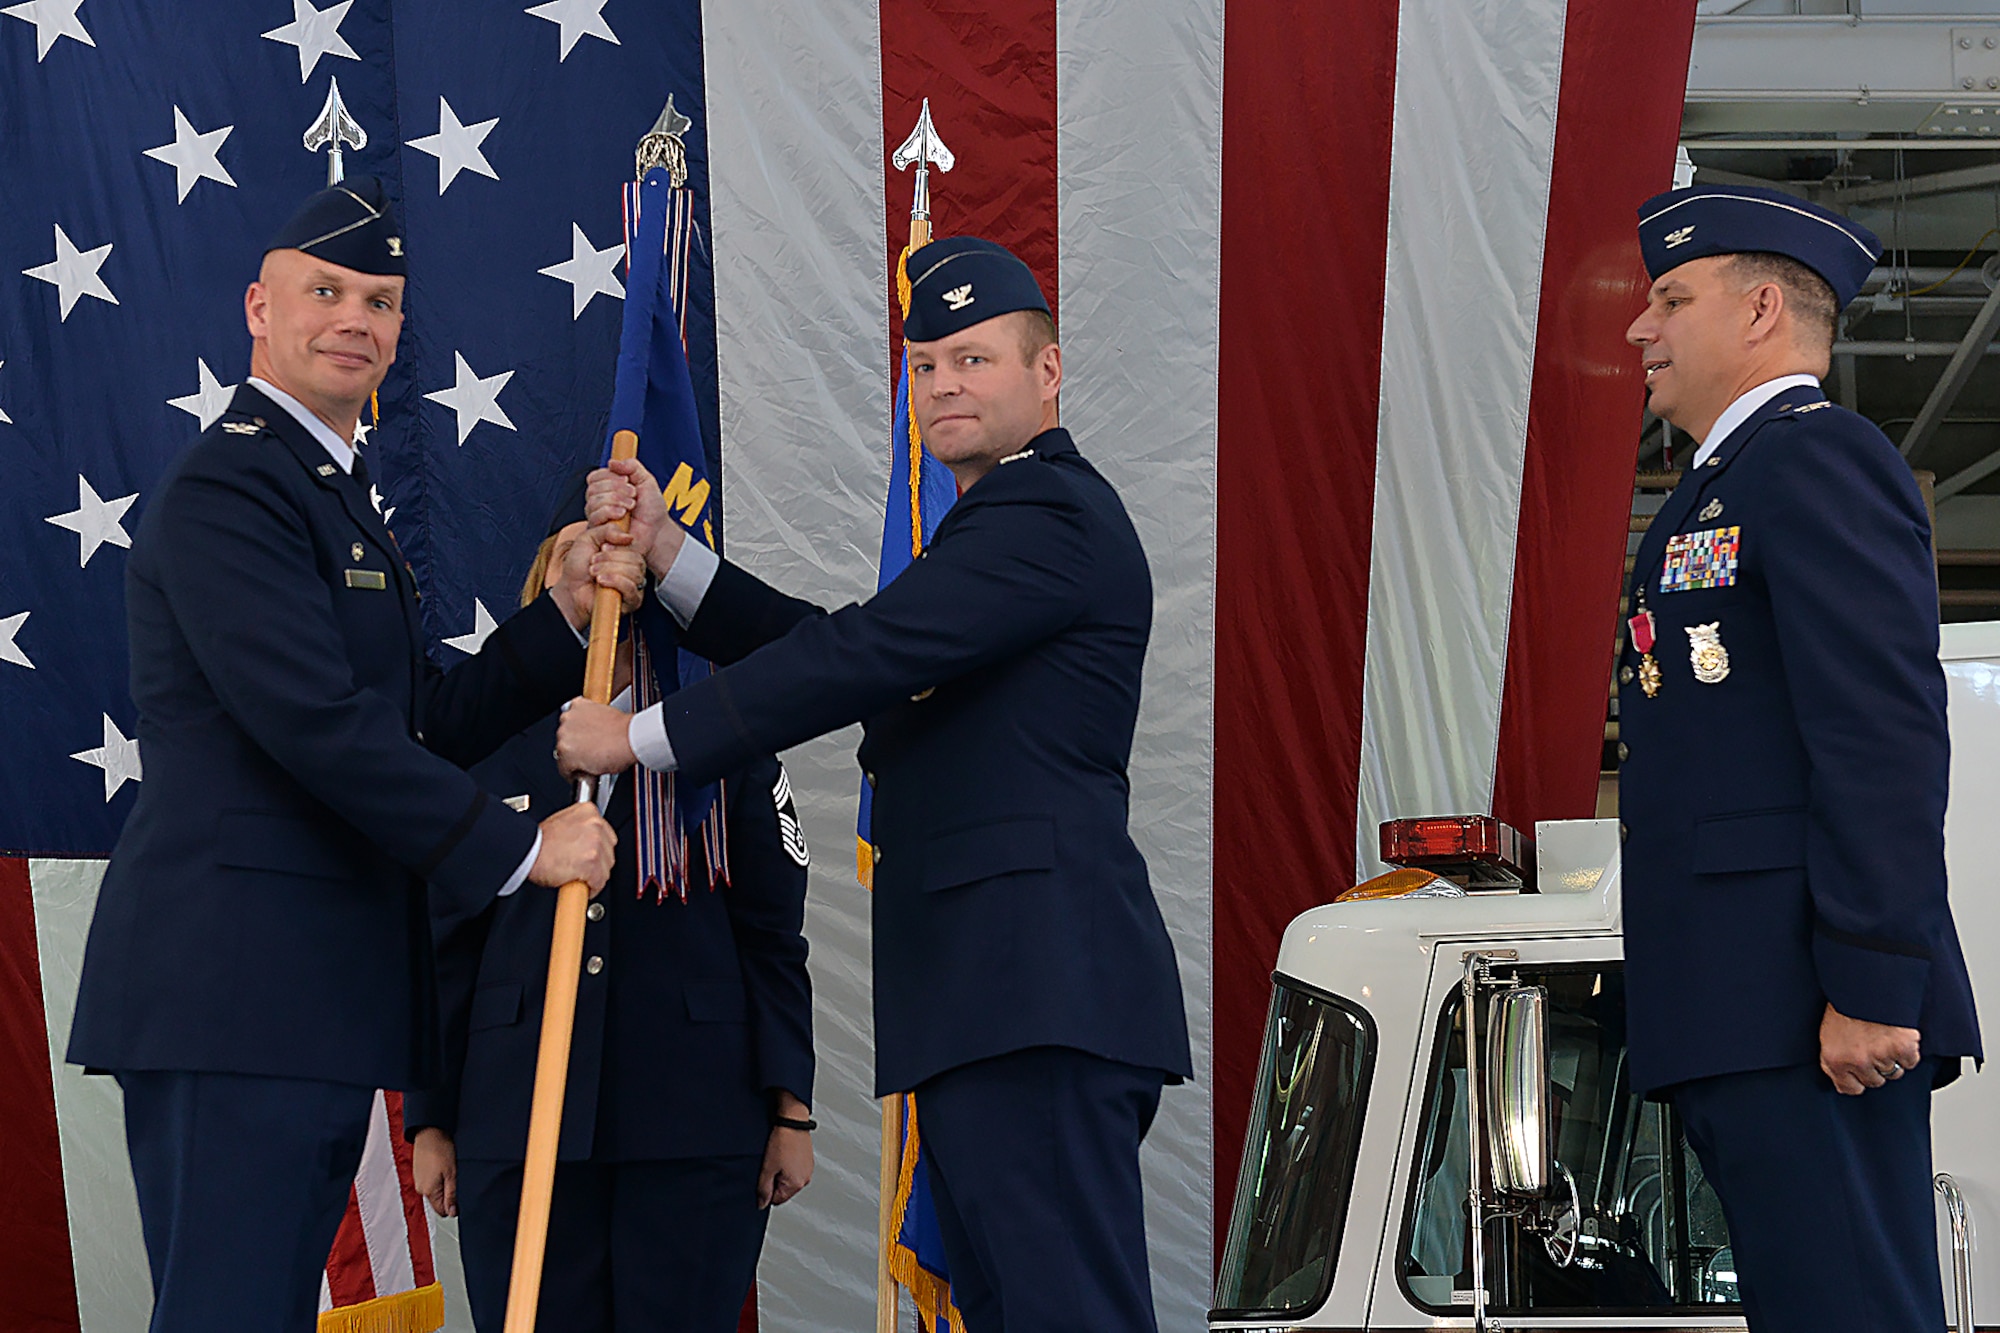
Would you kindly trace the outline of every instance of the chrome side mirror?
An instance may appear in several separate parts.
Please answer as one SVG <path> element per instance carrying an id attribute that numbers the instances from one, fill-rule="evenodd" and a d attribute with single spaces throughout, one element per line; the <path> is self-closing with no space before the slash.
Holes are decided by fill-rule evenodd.
<path id="1" fill-rule="evenodd" d="M 1487 1128 L 1492 1150 L 1492 1172 L 1495 1189 L 1508 1196 L 1540 1198 L 1548 1196 L 1552 1181 L 1552 1130 L 1547 988 L 1539 986 L 1514 986 L 1491 995 L 1486 1025 L 1485 1074 L 1492 1095 L 1487 1107 Z"/>

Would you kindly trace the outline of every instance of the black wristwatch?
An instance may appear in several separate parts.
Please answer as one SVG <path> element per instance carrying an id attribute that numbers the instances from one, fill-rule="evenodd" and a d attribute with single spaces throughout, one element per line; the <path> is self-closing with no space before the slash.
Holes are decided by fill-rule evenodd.
<path id="1" fill-rule="evenodd" d="M 809 1118 L 802 1119 L 777 1115 L 773 1115 L 770 1122 L 774 1128 L 784 1128 L 807 1132 L 811 1132 L 817 1128 L 816 1120 Z"/>

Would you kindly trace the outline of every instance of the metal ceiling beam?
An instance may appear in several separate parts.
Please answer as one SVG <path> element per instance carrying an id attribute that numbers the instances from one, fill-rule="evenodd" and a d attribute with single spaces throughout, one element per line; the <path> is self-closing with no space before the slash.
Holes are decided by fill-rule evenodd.
<path id="1" fill-rule="evenodd" d="M 1933 497 L 1936 502 L 1940 502 L 1957 494 L 2000 469 L 2000 451 L 1996 451 L 1950 477 L 1936 483 L 1933 489 Z"/>
<path id="2" fill-rule="evenodd" d="M 1929 196 L 2000 185 L 2000 163 L 1916 176 L 1894 181 L 1880 181 L 1834 189 L 1820 196 L 1821 202 L 1837 206 Z"/>
<path id="3" fill-rule="evenodd" d="M 1985 300 L 1900 445 L 1902 454 L 1914 463 L 1937 430 L 1986 352 L 1996 332 L 2000 332 L 2000 287 Z M 1947 480 L 1955 482 L 1958 476 Z"/>
<path id="4" fill-rule="evenodd" d="M 1753 100 L 1762 97 L 1797 99 L 1921 100 L 1983 102 L 2000 96 L 2000 21 L 1987 16 L 1758 16 L 1729 15 L 1697 19 L 1687 94 L 1688 102 Z"/>

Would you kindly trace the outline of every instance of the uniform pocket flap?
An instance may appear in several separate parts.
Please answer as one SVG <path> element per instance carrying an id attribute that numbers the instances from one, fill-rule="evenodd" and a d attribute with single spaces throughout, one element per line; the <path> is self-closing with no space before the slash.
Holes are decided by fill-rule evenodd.
<path id="1" fill-rule="evenodd" d="M 741 1023 L 746 1021 L 746 998 L 740 980 L 687 981 L 684 988 L 689 1021 L 700 1023 Z"/>
<path id="2" fill-rule="evenodd" d="M 515 1024 L 521 1019 L 523 988 L 520 983 L 499 983 L 481 987 L 475 991 L 469 1013 L 468 1029 L 472 1031 Z"/>
<path id="3" fill-rule="evenodd" d="M 922 888 L 928 893 L 1007 873 L 1052 870 L 1055 865 L 1055 832 L 1053 819 L 1046 817 L 1023 817 L 1000 820 L 935 836 L 926 844 Z"/>
<path id="4" fill-rule="evenodd" d="M 345 880 L 360 873 L 354 858 L 327 832 L 309 821 L 289 815 L 255 811 L 226 811 L 219 816 L 217 828 L 218 865 Z"/>
<path id="5" fill-rule="evenodd" d="M 1692 870 L 1698 874 L 1729 873 L 1799 867 L 1805 865 L 1806 837 L 1806 811 L 1799 807 L 1710 816 L 1695 821 Z"/>

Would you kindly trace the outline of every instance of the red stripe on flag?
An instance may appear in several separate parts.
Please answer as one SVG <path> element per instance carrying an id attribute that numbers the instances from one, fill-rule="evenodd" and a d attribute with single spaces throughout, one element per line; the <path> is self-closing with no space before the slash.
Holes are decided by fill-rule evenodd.
<path id="1" fill-rule="evenodd" d="M 330 1252 L 326 1271 L 332 1307 L 337 1309 L 375 1299 L 378 1295 L 354 1186 L 350 1186 L 350 1198 Z"/>
<path id="2" fill-rule="evenodd" d="M 901 311 L 896 296 L 895 264 L 907 239 L 914 167 L 898 172 L 887 160 L 915 126 L 923 99 L 929 97 L 937 133 L 957 159 L 954 171 L 930 173 L 935 236 L 978 235 L 1008 247 L 1033 269 L 1053 310 L 1058 308 L 1058 219 L 1056 105 L 1056 6 L 1054 0 L 882 0 L 879 7 L 882 51 L 888 272 L 890 376 L 900 371 Z"/>
<path id="3" fill-rule="evenodd" d="M 1622 338 L 1648 287 L 1636 239 L 1636 208 L 1644 199 L 1670 187 L 1694 23 L 1694 0 L 1650 7 L 1619 0 L 1569 0 L 1514 577 L 1514 589 L 1494 783 L 1494 814 L 1527 832 L 1537 819 L 1589 818 L 1594 812 L 1643 389 L 1637 354 Z"/>
<path id="4" fill-rule="evenodd" d="M 72 1261 L 28 863 L 0 858 L 0 1199 L 0 1305 L 6 1328 L 24 1333 L 76 1333 L 79 1316 Z"/>
<path id="5" fill-rule="evenodd" d="M 404 1134 L 403 1094 L 389 1090 L 384 1095 L 390 1141 L 397 1172 L 413 1270 L 413 1287 L 418 1288 L 429 1286 L 436 1278 L 425 1204 L 414 1186 L 412 1149 Z"/>
<path id="6" fill-rule="evenodd" d="M 1225 28 L 1223 84 L 1213 845 L 1214 1117 L 1218 1248 L 1226 1230 L 1280 935 L 1290 918 L 1352 883 L 1380 382 L 1397 23 L 1395 4 L 1305 4 L 1290 0 L 1237 0 Z"/>

